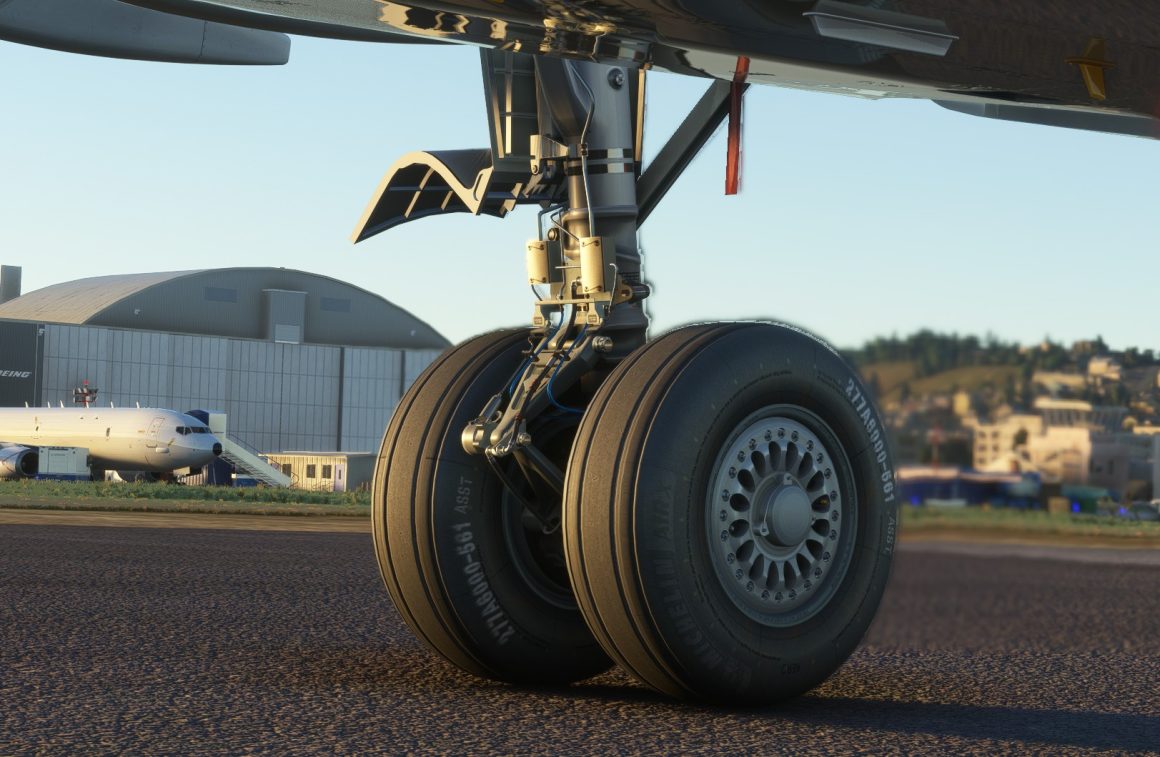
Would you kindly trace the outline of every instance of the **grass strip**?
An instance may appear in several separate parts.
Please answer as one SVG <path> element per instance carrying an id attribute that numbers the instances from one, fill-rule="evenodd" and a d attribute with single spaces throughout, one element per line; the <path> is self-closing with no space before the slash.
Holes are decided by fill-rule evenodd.
<path id="1" fill-rule="evenodd" d="M 920 507 L 904 506 L 902 510 L 903 529 L 908 532 L 949 530 L 966 531 L 1000 531 L 1014 534 L 1075 536 L 1126 539 L 1160 539 L 1160 522 L 1137 521 L 1129 518 L 1083 514 L 1054 514 L 1043 511 L 1034 511 L 977 507 Z"/>
<path id="2" fill-rule="evenodd" d="M 340 492 L 312 491 L 264 487 L 189 486 L 148 482 L 141 483 L 44 481 L 24 479 L 0 481 L 0 502 L 16 502 L 26 500 L 48 501 L 53 499 L 85 501 L 111 500 L 124 501 L 170 501 L 220 503 L 269 504 L 289 505 L 295 507 L 306 505 L 345 507 L 370 506 L 370 493 L 366 491 Z"/>
<path id="3" fill-rule="evenodd" d="M 0 507 L 51 510 L 204 513 L 209 514 L 328 516 L 368 517 L 370 513 L 370 494 L 364 491 L 343 493 L 313 492 L 291 489 L 178 486 L 156 483 L 23 481 L 0 481 Z M 906 532 L 977 532 L 1076 537 L 1091 537 L 1160 542 L 1160 522 L 1147 522 L 1118 517 L 1081 514 L 1051 514 L 1046 512 L 978 507 L 921 507 L 903 506 L 902 525 Z"/>

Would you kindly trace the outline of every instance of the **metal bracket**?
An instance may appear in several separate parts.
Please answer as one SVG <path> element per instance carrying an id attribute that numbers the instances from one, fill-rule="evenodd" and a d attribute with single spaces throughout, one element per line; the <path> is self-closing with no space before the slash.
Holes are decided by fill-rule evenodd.
<path id="1" fill-rule="evenodd" d="M 600 353 L 608 349 L 601 338 L 589 334 L 587 327 L 582 327 L 576 337 L 569 339 L 568 334 L 575 323 L 563 323 L 554 331 L 543 336 L 505 391 L 492 397 L 479 416 L 468 424 L 460 437 L 464 450 L 472 454 L 486 454 L 493 458 L 504 458 L 535 442 L 527 430 L 527 420 L 536 417 L 553 406 L 565 412 L 575 411 L 560 403 L 558 397 L 568 391 L 597 361 Z"/>
<path id="2" fill-rule="evenodd" d="M 660 151 L 643 172 L 637 186 L 637 195 L 640 208 L 638 218 L 639 225 L 643 223 L 671 188 L 676 181 L 729 115 L 734 85 L 727 81 L 714 81 Z M 748 88 L 749 84 L 740 84 L 741 92 Z"/>

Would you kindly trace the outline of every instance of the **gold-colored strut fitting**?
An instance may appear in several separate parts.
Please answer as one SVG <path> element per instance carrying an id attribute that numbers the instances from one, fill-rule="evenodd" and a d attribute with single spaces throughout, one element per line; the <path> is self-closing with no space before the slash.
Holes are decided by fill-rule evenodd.
<path id="1" fill-rule="evenodd" d="M 1077 66 L 1080 71 L 1089 96 L 1093 100 L 1102 102 L 1107 99 L 1107 90 L 1104 71 L 1115 66 L 1106 59 L 1106 44 L 1103 38 L 1094 37 L 1089 40 L 1083 56 L 1067 58 L 1066 63 Z"/>

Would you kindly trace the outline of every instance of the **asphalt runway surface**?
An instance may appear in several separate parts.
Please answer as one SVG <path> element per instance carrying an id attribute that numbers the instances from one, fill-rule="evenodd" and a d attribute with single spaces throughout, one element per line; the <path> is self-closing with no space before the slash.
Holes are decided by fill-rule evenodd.
<path id="1" fill-rule="evenodd" d="M 545 689 L 514 688 L 461 675 L 426 651 L 404 628 L 380 581 L 367 534 L 0 524 L 0 754 L 318 753 L 589 754 L 1118 753 L 1160 751 L 1160 561 L 1156 553 L 925 543 L 903 545 L 879 616 L 859 651 L 831 680 L 807 696 L 773 708 L 727 709 L 681 704 L 651 693 L 615 670 L 577 686 Z"/>

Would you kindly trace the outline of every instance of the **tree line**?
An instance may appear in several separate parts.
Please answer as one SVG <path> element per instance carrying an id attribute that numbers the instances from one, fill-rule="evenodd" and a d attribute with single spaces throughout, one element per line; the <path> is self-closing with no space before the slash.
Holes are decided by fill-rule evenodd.
<path id="1" fill-rule="evenodd" d="M 1125 368 L 1157 366 L 1157 356 L 1152 349 L 1143 350 L 1133 347 L 1112 354 L 1102 337 L 1075 343 L 1069 348 L 1045 338 L 1041 344 L 1026 348 L 1014 342 L 1005 342 L 989 331 L 981 338 L 974 335 L 945 334 L 924 329 L 905 337 L 895 335 L 868 340 L 862 347 L 846 351 L 847 356 L 858 366 L 876 363 L 906 361 L 914 363 L 916 376 L 921 377 L 964 366 L 1010 365 L 1021 366 L 1023 375 L 1029 378 L 1033 371 L 1073 369 L 1085 371 L 1092 356 L 1113 354 Z"/>

